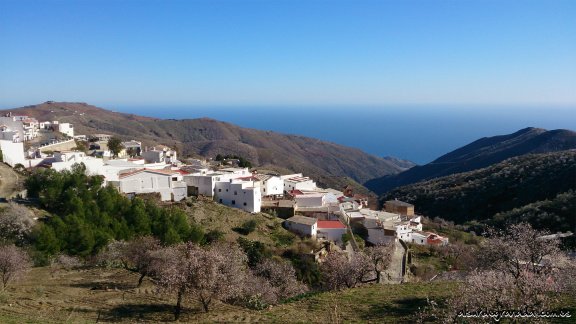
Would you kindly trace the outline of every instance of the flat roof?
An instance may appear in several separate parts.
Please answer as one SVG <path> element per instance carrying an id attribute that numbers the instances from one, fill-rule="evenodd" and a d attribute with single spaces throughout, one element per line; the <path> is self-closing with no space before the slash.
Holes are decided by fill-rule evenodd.
<path id="1" fill-rule="evenodd" d="M 390 200 L 385 202 L 387 204 L 396 205 L 394 206 L 410 207 L 414 207 L 414 205 L 401 201 L 397 200 Z"/>
<path id="2" fill-rule="evenodd" d="M 287 221 L 300 224 L 309 225 L 311 226 L 317 223 L 318 221 L 318 223 L 321 222 L 314 218 L 303 216 L 297 215 L 292 217 L 291 217 L 286 220 Z"/>

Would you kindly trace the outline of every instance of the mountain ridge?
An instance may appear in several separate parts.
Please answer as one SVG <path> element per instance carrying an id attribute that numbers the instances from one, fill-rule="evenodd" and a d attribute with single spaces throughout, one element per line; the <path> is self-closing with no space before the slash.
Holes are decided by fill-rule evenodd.
<path id="1" fill-rule="evenodd" d="M 363 184 L 377 194 L 383 194 L 395 188 L 419 182 L 454 174 L 480 169 L 500 162 L 510 158 L 532 153 L 543 153 L 560 151 L 576 148 L 576 132 L 562 129 L 552 130 L 547 130 L 539 128 L 529 127 L 510 134 L 481 138 L 446 154 L 423 166 L 416 166 L 406 171 L 393 175 L 387 175 L 383 177 L 372 179 Z"/>
<path id="2" fill-rule="evenodd" d="M 381 197 L 381 202 L 392 199 L 398 199 L 414 204 L 417 212 L 429 217 L 438 217 L 459 223 L 478 221 L 502 224 L 527 221 L 538 228 L 554 231 L 576 230 L 575 206 L 576 202 L 576 149 L 554 152 L 534 153 L 513 157 L 481 169 L 436 178 L 396 188 Z"/>
<path id="3" fill-rule="evenodd" d="M 76 134 L 107 133 L 118 136 L 124 140 L 136 139 L 142 141 L 145 146 L 161 144 L 177 148 L 183 155 L 213 157 L 217 154 L 233 154 L 243 156 L 259 168 L 272 168 L 287 172 L 301 172 L 315 178 L 320 184 L 340 188 L 351 183 L 360 191 L 369 192 L 359 184 L 376 177 L 405 171 L 405 164 L 396 165 L 394 161 L 371 155 L 358 149 L 303 136 L 282 134 L 274 132 L 240 127 L 233 124 L 205 117 L 196 119 L 163 119 L 116 112 L 84 103 L 54 102 L 46 102 L 40 104 L 11 109 L 2 110 L 0 113 L 10 112 L 34 117 L 41 121 L 48 120 L 56 120 L 73 123 Z"/>

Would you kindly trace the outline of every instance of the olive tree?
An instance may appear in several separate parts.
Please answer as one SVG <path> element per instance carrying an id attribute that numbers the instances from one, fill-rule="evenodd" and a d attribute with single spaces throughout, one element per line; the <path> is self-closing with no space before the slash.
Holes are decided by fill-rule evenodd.
<path id="1" fill-rule="evenodd" d="M 107 145 L 108 149 L 111 151 L 114 157 L 117 157 L 124 147 L 120 138 L 116 137 L 112 137 L 108 140 Z"/>

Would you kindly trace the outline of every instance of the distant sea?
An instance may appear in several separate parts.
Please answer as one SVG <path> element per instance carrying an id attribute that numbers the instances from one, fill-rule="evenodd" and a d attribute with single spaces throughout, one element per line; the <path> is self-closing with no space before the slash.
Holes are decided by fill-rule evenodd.
<path id="1" fill-rule="evenodd" d="M 495 107 L 452 107 L 424 106 L 394 107 L 315 107 L 295 106 L 253 107 L 147 106 L 103 106 L 109 109 L 121 112 L 166 119 L 182 119 L 206 117 L 235 124 L 244 127 L 306 136 L 358 148 L 368 153 L 379 156 L 392 156 L 413 161 L 418 164 L 425 164 L 453 150 L 480 138 L 511 133 L 527 127 L 576 130 L 576 107 L 547 108 Z"/>

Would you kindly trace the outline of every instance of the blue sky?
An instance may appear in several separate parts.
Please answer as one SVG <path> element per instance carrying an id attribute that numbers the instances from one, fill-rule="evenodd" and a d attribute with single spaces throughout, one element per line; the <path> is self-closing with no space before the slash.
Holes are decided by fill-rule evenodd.
<path id="1" fill-rule="evenodd" d="M 281 0 L 132 1 L 128 0 L 54 1 L 0 0 L 0 107 L 4 108 L 32 104 L 48 100 L 88 102 L 106 107 L 114 105 L 364 105 L 425 104 L 444 105 L 576 106 L 576 1 L 448 0 L 349 1 Z"/>

